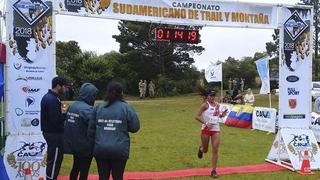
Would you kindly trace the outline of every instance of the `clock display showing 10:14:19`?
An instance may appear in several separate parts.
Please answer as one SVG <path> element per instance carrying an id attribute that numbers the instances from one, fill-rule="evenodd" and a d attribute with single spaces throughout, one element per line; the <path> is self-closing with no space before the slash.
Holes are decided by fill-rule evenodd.
<path id="1" fill-rule="evenodd" d="M 161 28 L 157 28 L 155 29 L 156 41 L 165 41 L 181 43 L 188 43 L 195 44 L 199 43 L 199 31 L 197 30 L 193 30 L 175 29 Z"/>

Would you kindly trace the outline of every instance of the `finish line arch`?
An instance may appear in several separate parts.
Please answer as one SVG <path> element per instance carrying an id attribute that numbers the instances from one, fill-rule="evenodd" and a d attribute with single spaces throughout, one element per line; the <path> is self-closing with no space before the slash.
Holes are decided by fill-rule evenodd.
<path id="1" fill-rule="evenodd" d="M 279 146 L 274 147 L 276 143 L 281 144 L 284 151 L 289 154 L 292 165 L 291 170 L 299 170 L 299 161 L 301 157 L 298 155 L 303 149 L 307 149 L 311 152 L 319 152 L 319 147 L 313 145 L 314 135 L 307 130 L 310 126 L 312 66 L 312 53 L 313 9 L 309 6 L 281 5 L 272 4 L 252 3 L 185 0 L 154 0 L 150 1 L 124 0 L 102 0 L 98 1 L 90 0 L 11 0 L 0 3 L 0 8 L 5 8 L 6 40 L 7 53 L 5 98 L 6 113 L 5 118 L 7 139 L 5 157 L 5 165 L 10 177 L 23 179 L 24 175 L 22 170 L 30 166 L 34 177 L 45 176 L 45 158 L 46 150 L 41 148 L 36 152 L 37 156 L 19 156 L 26 150 L 22 148 L 41 147 L 46 145 L 40 130 L 40 101 L 42 97 L 51 86 L 51 80 L 55 75 L 55 14 L 134 21 L 197 26 L 230 27 L 268 29 L 280 29 L 280 44 L 279 57 L 280 87 L 279 116 L 281 129 L 275 141 L 271 155 L 279 153 Z M 314 153 L 315 160 L 311 162 L 311 169 L 320 169 L 319 153 Z M 295 138 L 305 136 L 310 137 L 306 144 L 295 144 Z M 293 88 L 300 93 L 296 97 L 287 93 L 288 88 Z M 271 156 L 272 162 L 282 165 L 280 159 Z M 26 88 L 37 89 L 35 93 L 22 92 Z"/>

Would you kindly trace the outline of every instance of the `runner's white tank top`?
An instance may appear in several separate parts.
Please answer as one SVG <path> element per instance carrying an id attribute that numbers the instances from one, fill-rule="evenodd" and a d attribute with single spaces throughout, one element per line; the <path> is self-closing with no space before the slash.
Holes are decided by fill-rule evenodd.
<path id="1" fill-rule="evenodd" d="M 205 122 L 209 122 L 213 120 L 211 119 L 216 119 L 216 121 L 219 117 L 220 113 L 219 107 L 219 104 L 215 106 L 210 106 L 212 105 L 208 102 L 205 102 L 208 104 L 208 108 L 202 113 L 203 119 Z M 212 131 L 220 131 L 220 127 L 218 122 L 214 123 L 212 128 L 211 129 L 207 129 L 207 130 Z M 206 128 L 206 125 L 204 124 L 202 124 L 202 128 L 201 128 L 202 130 Z"/>

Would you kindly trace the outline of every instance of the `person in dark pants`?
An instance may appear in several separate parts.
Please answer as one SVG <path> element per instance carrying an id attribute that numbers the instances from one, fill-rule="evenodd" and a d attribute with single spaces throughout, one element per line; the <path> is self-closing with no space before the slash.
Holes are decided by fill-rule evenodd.
<path id="1" fill-rule="evenodd" d="M 117 82 L 108 83 L 106 100 L 95 108 L 95 120 L 89 122 L 89 130 L 91 139 L 95 138 L 94 151 L 94 156 L 97 163 L 99 176 L 99 180 L 108 180 L 111 173 L 114 180 L 122 180 L 127 160 L 129 158 L 130 140 L 129 132 L 136 133 L 140 128 L 140 123 L 136 113 L 131 106 L 128 105 L 126 101 L 123 100 L 123 92 L 121 84 Z"/>
<path id="2" fill-rule="evenodd" d="M 47 94 L 44 95 L 41 101 L 41 130 L 46 141 L 48 146 L 47 153 L 47 157 L 46 180 L 56 180 L 60 169 L 63 158 L 63 137 L 65 114 L 62 113 L 61 102 L 58 96 L 60 94 L 64 94 L 66 87 L 66 79 L 59 77 L 55 77 L 52 81 L 52 89 L 49 90 Z"/>
<path id="3" fill-rule="evenodd" d="M 90 120 L 94 120 L 94 111 L 93 107 L 98 90 L 93 84 L 89 83 L 85 83 L 80 87 L 79 95 L 77 99 L 73 104 L 69 106 L 66 117 L 65 129 L 64 134 L 64 152 L 68 154 L 73 154 L 73 165 L 72 169 L 70 173 L 70 180 L 77 180 L 80 172 L 80 180 L 86 180 L 88 176 L 88 172 L 90 167 L 93 155 L 92 156 L 93 146 L 93 140 L 88 137 L 88 124 Z"/>

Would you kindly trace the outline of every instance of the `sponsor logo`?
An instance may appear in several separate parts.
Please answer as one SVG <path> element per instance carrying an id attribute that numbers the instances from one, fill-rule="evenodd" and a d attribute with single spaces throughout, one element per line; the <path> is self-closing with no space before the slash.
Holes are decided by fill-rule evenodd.
<path id="1" fill-rule="evenodd" d="M 288 99 L 289 104 L 289 108 L 292 109 L 296 109 L 297 104 L 297 100 L 295 99 Z"/>
<path id="2" fill-rule="evenodd" d="M 30 119 L 32 118 L 24 118 L 22 119 L 21 120 L 21 126 L 24 127 L 29 127 L 34 126 L 34 127 L 38 126 L 40 121 L 39 120 L 38 118 Z"/>
<path id="3" fill-rule="evenodd" d="M 17 77 L 16 81 L 26 81 L 26 82 L 30 80 L 31 81 L 36 81 L 43 80 L 43 78 L 38 76 L 39 77 L 32 76 L 26 77 L 22 75 L 18 75 L 18 79 Z"/>
<path id="4" fill-rule="evenodd" d="M 269 111 L 261 111 L 257 110 L 256 112 L 256 116 L 259 117 L 267 118 L 271 118 L 271 112 Z"/>
<path id="5" fill-rule="evenodd" d="M 15 108 L 15 114 L 18 116 L 22 116 L 24 113 L 24 111 L 20 108 Z"/>
<path id="6" fill-rule="evenodd" d="M 28 118 L 24 118 L 20 120 L 21 126 L 22 127 L 31 127 L 31 119 Z"/>
<path id="7" fill-rule="evenodd" d="M 283 115 L 283 118 L 286 119 L 305 119 L 305 114 L 287 114 Z"/>
<path id="8" fill-rule="evenodd" d="M 294 40 L 302 33 L 308 28 L 308 26 L 301 18 L 297 12 L 296 10 L 287 20 L 284 24 L 284 28 L 291 38 L 293 40 Z"/>
<path id="9" fill-rule="evenodd" d="M 34 98 L 30 96 L 28 96 L 25 101 L 25 106 L 27 107 L 31 107 L 29 106 L 34 105 L 35 101 L 35 98 Z"/>
<path id="10" fill-rule="evenodd" d="M 289 97 L 290 95 L 294 95 L 293 96 L 299 95 L 300 91 L 296 90 L 296 88 L 289 88 L 287 89 Z"/>
<path id="11" fill-rule="evenodd" d="M 310 139 L 308 135 L 303 134 L 301 135 L 293 135 L 292 141 L 288 144 L 291 144 L 292 146 L 297 148 L 298 147 L 310 147 Z"/>
<path id="12" fill-rule="evenodd" d="M 40 88 L 31 88 L 28 86 L 24 86 L 20 89 L 25 93 L 36 93 L 40 91 Z"/>
<path id="13" fill-rule="evenodd" d="M 28 81 L 26 78 L 20 75 L 17 76 L 19 77 L 15 80 L 18 81 Z"/>
<path id="14" fill-rule="evenodd" d="M 308 159 L 309 158 L 311 162 L 315 162 L 314 155 L 318 153 L 318 147 L 316 143 L 312 143 L 310 140 L 310 139 L 309 135 L 303 134 L 291 134 L 292 136 L 292 140 L 287 144 L 288 149 L 291 153 L 299 158 L 299 161 L 301 161 L 305 158 L 304 156 L 304 152 L 306 149 L 309 153 Z"/>
<path id="15" fill-rule="evenodd" d="M 32 25 L 44 15 L 49 9 L 49 7 L 44 3 L 40 0 L 18 0 L 13 6 L 14 10 L 30 25 Z"/>
<path id="16" fill-rule="evenodd" d="M 285 79 L 289 82 L 295 82 L 299 81 L 299 77 L 291 75 L 292 76 L 289 76 Z"/>
<path id="17" fill-rule="evenodd" d="M 16 70 L 20 70 L 22 66 L 22 63 L 14 63 L 13 65 Z"/>
<path id="18" fill-rule="evenodd" d="M 40 122 L 38 118 L 35 118 L 31 120 L 31 125 L 37 127 L 35 126 L 39 126 Z"/>
<path id="19" fill-rule="evenodd" d="M 82 7 L 83 5 L 83 0 L 66 0 L 65 4 L 66 2 L 66 6 L 75 6 Z"/>
<path id="20" fill-rule="evenodd" d="M 311 123 L 312 125 L 316 125 L 320 126 L 320 117 L 317 117 L 317 118 L 313 116 L 312 115 L 312 119 Z"/>
<path id="21" fill-rule="evenodd" d="M 96 13 L 101 14 L 103 10 L 104 11 L 110 6 L 111 0 L 101 0 L 97 1 L 87 0 L 65 0 L 64 3 L 66 9 L 70 12 L 77 12 L 83 7 L 85 8 L 86 12 L 92 13 L 94 14 Z M 63 3 L 60 3 L 59 5 L 62 10 L 63 8 Z"/>
<path id="22" fill-rule="evenodd" d="M 22 178 L 25 176 L 24 173 L 24 169 L 29 168 L 30 168 L 32 177 L 39 177 L 40 175 L 40 171 L 41 167 L 45 168 L 46 166 L 46 159 L 47 153 L 45 153 L 46 146 L 46 142 L 21 142 L 21 141 L 15 146 L 18 146 L 18 148 L 6 156 L 6 160 L 9 166 L 16 170 L 17 173 L 15 177 L 18 178 Z"/>
<path id="23" fill-rule="evenodd" d="M 34 110 L 26 110 L 25 113 L 27 115 L 39 115 L 40 113 L 40 111 Z"/>

